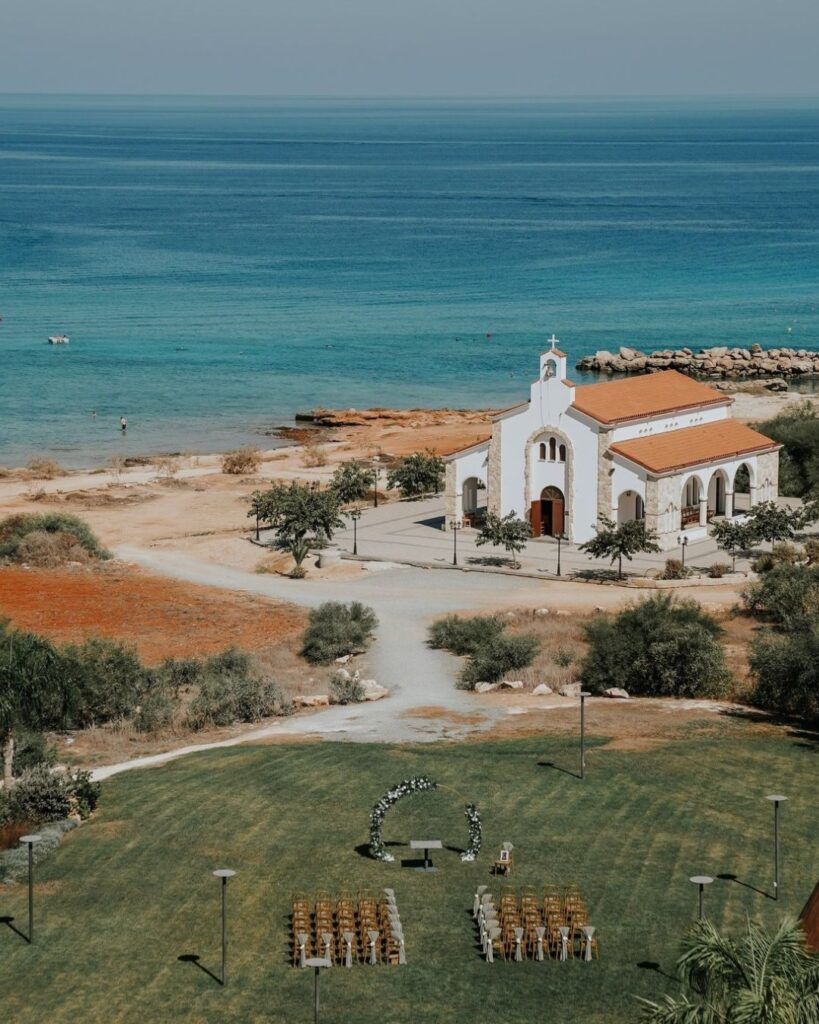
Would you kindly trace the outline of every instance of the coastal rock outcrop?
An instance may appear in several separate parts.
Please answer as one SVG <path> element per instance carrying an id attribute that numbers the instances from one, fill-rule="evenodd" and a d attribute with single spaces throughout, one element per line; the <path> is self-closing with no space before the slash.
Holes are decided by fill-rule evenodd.
<path id="1" fill-rule="evenodd" d="M 805 375 L 819 375 L 819 351 L 781 347 L 764 350 L 759 344 L 747 348 L 717 346 L 700 349 L 696 352 L 690 348 L 656 350 L 647 355 L 622 345 L 616 354 L 602 349 L 576 363 L 577 370 L 613 374 L 631 374 L 673 369 L 694 376 L 715 379 L 744 379 L 776 377 L 780 379 Z"/>

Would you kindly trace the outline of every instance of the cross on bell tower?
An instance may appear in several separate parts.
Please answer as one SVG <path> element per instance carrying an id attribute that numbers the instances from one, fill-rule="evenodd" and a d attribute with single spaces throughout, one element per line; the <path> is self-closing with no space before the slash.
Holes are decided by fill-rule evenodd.
<path id="1" fill-rule="evenodd" d="M 554 333 L 548 340 L 550 347 L 540 356 L 540 379 L 547 382 L 552 379 L 563 380 L 566 376 L 566 355 L 557 346 L 559 340 Z"/>

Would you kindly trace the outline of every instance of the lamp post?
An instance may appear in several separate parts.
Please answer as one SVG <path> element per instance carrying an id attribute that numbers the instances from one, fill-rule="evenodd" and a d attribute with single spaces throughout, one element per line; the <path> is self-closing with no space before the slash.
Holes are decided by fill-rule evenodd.
<path id="1" fill-rule="evenodd" d="M 780 794 L 766 796 L 766 799 L 772 802 L 774 806 L 774 900 L 778 900 L 779 888 L 779 805 L 788 798 Z"/>
<path id="2" fill-rule="evenodd" d="M 452 562 L 453 566 L 458 566 L 457 553 L 457 533 L 462 527 L 460 523 L 454 522 L 452 523 L 453 541 L 453 558 Z"/>
<path id="3" fill-rule="evenodd" d="M 21 837 L 20 842 L 26 844 L 28 849 L 28 943 L 32 945 L 34 937 L 33 925 L 34 921 L 34 907 L 33 896 L 34 870 L 33 849 L 34 845 L 43 839 L 39 834 L 30 834 Z"/>
<path id="4" fill-rule="evenodd" d="M 588 691 L 581 691 L 580 696 L 580 706 L 581 710 L 580 719 L 580 774 L 582 780 L 585 776 L 585 699 L 592 694 Z"/>
<path id="5" fill-rule="evenodd" d="M 372 465 L 373 478 L 374 509 L 378 507 L 378 489 L 379 465 L 375 463 Z"/>
<path id="6" fill-rule="evenodd" d="M 319 978 L 320 970 L 330 966 L 329 959 L 313 957 L 309 958 L 305 961 L 305 966 L 314 968 L 314 1024 L 318 1024 L 319 1020 L 320 999 L 319 992 Z"/>
<path id="7" fill-rule="evenodd" d="M 677 538 L 681 548 L 681 560 L 682 568 L 685 569 L 685 553 L 686 547 L 688 543 L 688 537 L 684 534 Z"/>
<path id="8" fill-rule="evenodd" d="M 699 875 L 689 878 L 690 882 L 698 886 L 698 920 L 704 920 L 704 892 L 705 886 L 711 884 L 714 880 L 712 876 Z"/>
<path id="9" fill-rule="evenodd" d="M 561 530 L 556 536 L 558 548 L 557 553 L 557 563 L 556 574 L 559 578 L 561 575 L 561 542 L 563 538 L 563 533 Z"/>
<path id="10" fill-rule="evenodd" d="M 354 533 L 353 555 L 357 555 L 357 523 L 362 515 L 362 510 L 357 508 L 350 511 L 349 515 L 352 520 Z"/>
<path id="11" fill-rule="evenodd" d="M 258 541 L 260 540 L 259 515 L 256 512 L 255 519 L 255 540 Z"/>
<path id="12" fill-rule="evenodd" d="M 221 880 L 221 980 L 222 987 L 227 984 L 227 885 L 229 879 L 235 876 L 236 872 L 230 869 L 218 869 L 213 872 L 214 876 Z"/>

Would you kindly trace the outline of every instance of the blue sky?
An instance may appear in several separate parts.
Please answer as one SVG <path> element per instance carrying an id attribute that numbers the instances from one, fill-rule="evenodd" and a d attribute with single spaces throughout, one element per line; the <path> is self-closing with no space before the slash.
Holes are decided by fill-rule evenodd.
<path id="1" fill-rule="evenodd" d="M 0 0 L 0 92 L 90 92 L 370 96 L 747 95 L 819 95 L 819 1 L 811 0 L 471 0 L 126 0 Z"/>

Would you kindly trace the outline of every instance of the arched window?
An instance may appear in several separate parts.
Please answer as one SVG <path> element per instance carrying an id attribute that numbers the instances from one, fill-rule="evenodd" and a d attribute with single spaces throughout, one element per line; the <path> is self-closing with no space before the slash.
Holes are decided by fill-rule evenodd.
<path id="1" fill-rule="evenodd" d="M 541 462 L 546 460 L 546 443 L 539 443 L 539 458 Z"/>
<path id="2" fill-rule="evenodd" d="M 643 498 L 638 494 L 635 499 L 635 519 L 639 521 L 645 519 L 645 510 Z"/>
<path id="3" fill-rule="evenodd" d="M 564 443 L 559 446 L 559 461 L 566 463 L 566 447 Z"/>
<path id="4" fill-rule="evenodd" d="M 553 437 L 549 439 L 549 457 L 550 461 L 556 461 L 556 439 Z"/>

